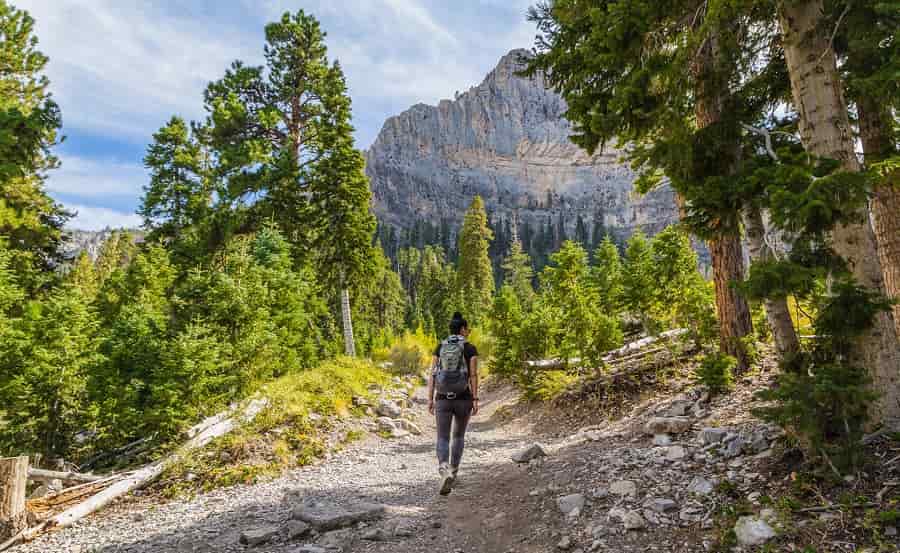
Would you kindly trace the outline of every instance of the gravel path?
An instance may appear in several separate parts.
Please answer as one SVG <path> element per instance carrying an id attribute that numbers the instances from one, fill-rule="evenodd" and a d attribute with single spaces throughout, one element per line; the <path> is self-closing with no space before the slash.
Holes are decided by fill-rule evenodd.
<path id="1" fill-rule="evenodd" d="M 437 550 L 454 552 L 470 543 L 483 542 L 484 537 L 459 535 L 473 533 L 483 521 L 473 519 L 466 507 L 468 500 L 485 495 L 480 482 L 490 481 L 496 469 L 511 465 L 509 456 L 530 438 L 526 428 L 498 423 L 495 412 L 515 399 L 511 393 L 497 392 L 485 395 L 482 411 L 471 423 L 458 488 L 447 498 L 436 495 L 438 480 L 433 449 L 435 424 L 421 403 L 414 403 L 413 412 L 424 433 L 389 441 L 373 435 L 318 465 L 298 469 L 269 482 L 218 490 L 197 497 L 160 504 L 151 499 L 138 497 L 125 500 L 75 525 L 9 550 L 15 553 L 65 552 L 69 553 L 251 551 L 268 552 L 299 552 L 307 542 L 333 546 L 332 551 L 408 551 Z M 388 524 L 400 524 L 411 530 L 410 535 L 381 542 L 360 540 L 362 529 L 334 532 L 313 538 L 307 537 L 289 541 L 283 534 L 268 543 L 249 548 L 239 542 L 242 531 L 285 525 L 300 497 L 332 500 L 343 503 L 365 500 L 386 504 L 389 508 Z"/>

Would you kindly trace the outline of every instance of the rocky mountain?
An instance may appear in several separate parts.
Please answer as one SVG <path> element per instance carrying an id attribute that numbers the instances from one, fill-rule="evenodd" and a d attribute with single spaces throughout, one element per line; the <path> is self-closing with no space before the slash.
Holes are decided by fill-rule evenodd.
<path id="1" fill-rule="evenodd" d="M 65 234 L 65 241 L 62 247 L 63 254 L 66 259 L 75 259 L 81 252 L 85 251 L 92 260 L 96 260 L 104 243 L 116 232 L 119 232 L 126 229 L 114 229 L 106 228 L 106 229 L 95 231 L 81 230 L 75 229 L 67 230 Z M 127 232 L 131 234 L 136 242 L 143 241 L 144 232 L 128 228 Z"/>
<path id="2" fill-rule="evenodd" d="M 436 226 L 447 217 L 452 228 L 458 225 L 474 194 L 482 195 L 495 228 L 517 220 L 520 237 L 524 226 L 534 229 L 552 228 L 558 242 L 561 228 L 569 238 L 586 227 L 588 235 L 600 229 L 623 238 L 639 227 L 652 234 L 678 218 L 672 189 L 664 188 L 639 197 L 633 190 L 634 174 L 620 159 L 620 152 L 610 148 L 591 156 L 568 140 L 573 126 L 563 117 L 567 106 L 560 96 L 548 88 L 542 75 L 526 78 L 517 75 L 528 50 L 515 50 L 505 55 L 481 84 L 435 106 L 419 104 L 387 120 L 366 155 L 376 214 L 380 221 L 406 230 L 422 219 Z"/>

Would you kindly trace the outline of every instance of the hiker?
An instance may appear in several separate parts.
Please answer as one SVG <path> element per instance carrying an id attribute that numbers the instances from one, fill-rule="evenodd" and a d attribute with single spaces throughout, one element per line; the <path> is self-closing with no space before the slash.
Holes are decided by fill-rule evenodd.
<path id="1" fill-rule="evenodd" d="M 478 396 L 478 352 L 474 345 L 466 341 L 469 331 L 467 323 L 460 313 L 455 312 L 449 324 L 450 336 L 441 342 L 435 350 L 432 362 L 432 370 L 428 382 L 428 412 L 436 416 L 437 438 L 436 447 L 440 477 L 440 495 L 448 495 L 456 478 L 464 447 L 464 436 L 470 416 L 477 414 L 479 409 Z"/>

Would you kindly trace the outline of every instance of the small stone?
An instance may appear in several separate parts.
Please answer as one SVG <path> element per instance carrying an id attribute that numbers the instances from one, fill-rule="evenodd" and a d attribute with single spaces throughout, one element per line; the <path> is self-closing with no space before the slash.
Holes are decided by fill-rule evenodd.
<path id="1" fill-rule="evenodd" d="M 648 508 L 658 513 L 664 513 L 673 510 L 677 508 L 677 504 L 674 500 L 666 498 L 656 498 L 644 504 L 648 507 Z"/>
<path id="2" fill-rule="evenodd" d="M 412 434 L 417 435 L 421 435 L 422 431 L 420 427 L 414 423 L 408 420 L 400 418 L 394 421 L 398 427 Z"/>
<path id="3" fill-rule="evenodd" d="M 705 445 L 721 443 L 724 439 L 728 432 L 727 429 L 719 428 L 705 428 L 700 431 L 698 437 L 700 442 Z"/>
<path id="4" fill-rule="evenodd" d="M 410 537 L 414 534 L 415 526 L 413 522 L 408 520 L 401 520 L 393 527 L 393 535 L 396 537 Z"/>
<path id="5" fill-rule="evenodd" d="M 305 503 L 294 508 L 292 518 L 303 521 L 313 526 L 316 530 L 321 532 L 354 525 L 360 522 L 375 520 L 381 517 L 385 511 L 384 505 L 364 503 L 352 505 L 347 507 L 337 505 L 322 501 L 324 502 L 315 502 Z"/>
<path id="6" fill-rule="evenodd" d="M 670 406 L 666 412 L 667 416 L 674 417 L 679 417 L 687 415 L 689 411 L 693 406 L 693 402 L 686 400 L 680 399 L 674 401 Z"/>
<path id="7" fill-rule="evenodd" d="M 636 530 L 645 528 L 647 524 L 646 522 L 639 512 L 633 510 L 629 511 L 621 508 L 614 508 L 610 510 L 608 517 L 611 519 L 621 521 L 626 530 Z"/>
<path id="8" fill-rule="evenodd" d="M 622 496 L 626 496 L 635 497 L 637 494 L 637 486 L 633 481 L 627 480 L 621 480 L 612 483 L 609 490 L 611 494 Z"/>
<path id="9" fill-rule="evenodd" d="M 563 550 L 569 550 L 572 546 L 572 540 L 568 535 L 564 535 L 557 544 L 558 549 Z"/>
<path id="10" fill-rule="evenodd" d="M 576 517 L 579 515 L 585 504 L 585 497 L 579 493 L 577 494 L 572 494 L 558 498 L 557 503 L 558 507 L 563 514 L 572 517 Z"/>
<path id="11" fill-rule="evenodd" d="M 898 531 L 897 527 L 893 526 L 886 526 L 884 529 L 884 533 L 885 535 L 890 537 L 894 537 L 898 535 Z"/>
<path id="12" fill-rule="evenodd" d="M 760 499 L 762 494 L 760 492 L 756 491 L 752 492 L 747 496 L 747 500 L 754 504 L 758 503 Z"/>
<path id="13" fill-rule="evenodd" d="M 739 545 L 746 546 L 752 546 L 761 545 L 765 543 L 776 536 L 775 530 L 766 522 L 760 518 L 749 516 L 744 516 L 739 518 L 734 529 Z"/>
<path id="14" fill-rule="evenodd" d="M 379 415 L 393 419 L 399 418 L 402 414 L 402 410 L 398 404 L 390 400 L 382 399 L 376 409 L 376 411 Z"/>
<path id="15" fill-rule="evenodd" d="M 715 485 L 712 481 L 700 476 L 695 476 L 688 486 L 687 491 L 699 495 L 707 495 L 713 492 Z"/>
<path id="16" fill-rule="evenodd" d="M 328 553 L 325 548 L 314 545 L 302 545 L 292 553 Z"/>
<path id="17" fill-rule="evenodd" d="M 653 445 L 658 446 L 668 446 L 671 444 L 672 440 L 671 436 L 667 434 L 656 434 L 653 438 Z"/>
<path id="18" fill-rule="evenodd" d="M 310 525 L 305 522 L 298 520 L 289 520 L 285 526 L 287 535 L 290 540 L 296 539 L 308 533 L 311 529 Z"/>
<path id="19" fill-rule="evenodd" d="M 372 541 L 383 541 L 387 540 L 389 536 L 383 529 L 379 528 L 373 528 L 365 532 L 361 537 L 363 540 Z"/>
<path id="20" fill-rule="evenodd" d="M 593 490 L 591 495 L 595 499 L 601 500 L 607 498 L 610 494 L 609 490 L 604 487 L 598 487 Z"/>
<path id="21" fill-rule="evenodd" d="M 604 537 L 608 534 L 608 528 L 603 524 L 599 523 L 595 523 L 588 527 L 588 532 L 594 540 Z"/>
<path id="22" fill-rule="evenodd" d="M 241 533 L 240 538 L 240 543 L 252 547 L 269 541 L 278 535 L 280 531 L 280 529 L 276 527 L 264 527 L 259 529 L 248 530 Z"/>
<path id="23" fill-rule="evenodd" d="M 645 425 L 645 433 L 650 435 L 663 434 L 680 434 L 690 429 L 692 422 L 690 418 L 684 417 L 653 417 Z"/>
<path id="24" fill-rule="evenodd" d="M 722 455 L 727 458 L 734 458 L 740 456 L 743 452 L 744 446 L 745 444 L 743 439 L 739 437 L 735 438 L 735 439 L 728 441 L 721 451 Z"/>
<path id="25" fill-rule="evenodd" d="M 539 443 L 533 443 L 522 451 L 518 452 L 512 456 L 512 461 L 519 463 L 527 463 L 534 459 L 547 456 L 547 453 L 545 447 Z"/>
<path id="26" fill-rule="evenodd" d="M 683 459 L 686 455 L 686 452 L 683 446 L 676 445 L 668 448 L 666 454 L 666 459 L 670 461 L 675 461 Z"/>

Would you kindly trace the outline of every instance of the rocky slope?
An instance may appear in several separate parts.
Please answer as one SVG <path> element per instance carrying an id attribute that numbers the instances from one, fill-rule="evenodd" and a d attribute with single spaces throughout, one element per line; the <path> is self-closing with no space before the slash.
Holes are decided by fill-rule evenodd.
<path id="1" fill-rule="evenodd" d="M 652 233 L 678 218 L 672 189 L 664 188 L 639 198 L 633 191 L 634 174 L 619 158 L 621 153 L 610 148 L 591 156 L 569 141 L 573 126 L 563 117 L 567 105 L 559 95 L 547 89 L 544 77 L 525 78 L 517 75 L 527 50 L 515 50 L 504 56 L 481 84 L 435 106 L 419 104 L 386 121 L 377 139 L 367 152 L 367 172 L 371 181 L 375 211 L 382 221 L 408 228 L 418 217 L 437 223 L 443 215 L 457 223 L 474 194 L 482 195 L 494 219 L 511 219 L 515 212 L 520 223 L 545 222 L 549 215 L 555 225 L 562 213 L 570 237 L 579 215 L 590 230 L 597 219 L 608 229 L 626 234 L 639 225 Z"/>

